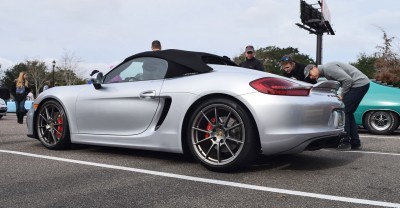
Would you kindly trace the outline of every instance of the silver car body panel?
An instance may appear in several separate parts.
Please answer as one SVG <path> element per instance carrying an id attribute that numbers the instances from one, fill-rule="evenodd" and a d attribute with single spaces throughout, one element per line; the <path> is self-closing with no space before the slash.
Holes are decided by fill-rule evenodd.
<path id="1" fill-rule="evenodd" d="M 4 100 L 0 98 L 0 116 L 6 116 L 7 114 L 7 106 L 5 100 Z"/>
<path id="2" fill-rule="evenodd" d="M 297 153 L 303 151 L 308 144 L 321 137 L 337 136 L 343 133 L 343 126 L 337 126 L 344 119 L 334 110 L 343 108 L 342 104 L 331 90 L 320 90 L 326 87 L 332 88 L 335 83 L 331 81 L 316 83 L 308 96 L 287 96 L 263 94 L 257 91 L 248 84 L 252 81 L 264 77 L 277 77 L 290 80 L 304 86 L 313 86 L 310 84 L 272 74 L 243 68 L 219 65 L 209 65 L 214 69 L 210 72 L 190 75 L 160 80 L 142 81 L 121 83 L 103 84 L 101 89 L 97 90 L 91 85 L 84 85 L 52 88 L 41 93 L 35 101 L 35 104 L 40 104 L 43 100 L 52 99 L 59 101 L 67 113 L 72 143 L 78 143 L 143 149 L 182 153 L 182 135 L 185 116 L 193 103 L 206 96 L 214 95 L 230 97 L 242 103 L 248 110 L 253 118 L 258 129 L 263 154 L 290 153 Z M 161 126 L 156 127 L 167 99 L 171 100 L 169 110 Z M 29 132 L 33 134 L 32 125 L 28 125 Z M 31 118 L 26 121 L 34 122 Z M 27 115 L 32 117 L 33 113 Z"/>

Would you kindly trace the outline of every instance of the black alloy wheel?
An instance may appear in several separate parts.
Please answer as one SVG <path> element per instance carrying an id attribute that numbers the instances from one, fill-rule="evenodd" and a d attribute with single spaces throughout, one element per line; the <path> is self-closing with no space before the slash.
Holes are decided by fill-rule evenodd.
<path id="1" fill-rule="evenodd" d="M 67 117 L 63 108 L 59 103 L 53 100 L 45 102 L 38 110 L 36 118 L 35 126 L 38 138 L 41 142 L 46 148 L 55 150 L 58 149 L 67 149 L 70 145 L 70 136 L 68 122 Z"/>
<path id="2" fill-rule="evenodd" d="M 223 172 L 236 170 L 250 164 L 258 152 L 258 146 L 256 142 L 258 138 L 253 123 L 243 108 L 234 101 L 220 98 L 222 99 L 212 99 L 205 102 L 198 106 L 192 115 L 189 122 L 188 137 L 188 142 L 191 153 L 203 165 L 210 170 Z"/>

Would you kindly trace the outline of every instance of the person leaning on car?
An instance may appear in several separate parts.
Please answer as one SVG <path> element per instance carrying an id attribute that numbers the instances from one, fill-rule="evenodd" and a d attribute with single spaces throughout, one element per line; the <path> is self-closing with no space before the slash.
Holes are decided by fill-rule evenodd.
<path id="1" fill-rule="evenodd" d="M 311 79 L 308 77 L 304 77 L 304 70 L 306 66 L 305 64 L 299 63 L 293 60 L 293 59 L 290 55 L 286 55 L 282 57 L 280 61 L 281 68 L 283 72 L 283 76 L 294 79 L 307 82 L 313 84 L 317 83 L 316 82 L 316 80 Z"/>
<path id="2" fill-rule="evenodd" d="M 262 62 L 255 58 L 255 51 L 253 46 L 249 45 L 247 46 L 246 46 L 244 54 L 245 58 L 245 61 L 242 62 L 238 65 L 241 67 L 258 70 L 261 71 L 265 71 Z"/>
<path id="3" fill-rule="evenodd" d="M 342 100 L 345 106 L 345 125 L 346 137 L 342 139 L 338 147 L 340 149 L 348 149 L 351 145 L 351 148 L 356 150 L 361 149 L 361 144 L 358 133 L 358 127 L 355 122 L 354 113 L 364 96 L 367 92 L 370 85 L 370 81 L 368 77 L 355 67 L 349 64 L 338 62 L 331 62 L 326 64 L 317 66 L 311 64 L 307 65 L 304 71 L 305 77 L 309 77 L 314 80 L 317 80 L 320 76 L 324 77 L 329 80 L 334 80 L 340 82 L 342 89 L 341 94 L 337 97 Z"/>

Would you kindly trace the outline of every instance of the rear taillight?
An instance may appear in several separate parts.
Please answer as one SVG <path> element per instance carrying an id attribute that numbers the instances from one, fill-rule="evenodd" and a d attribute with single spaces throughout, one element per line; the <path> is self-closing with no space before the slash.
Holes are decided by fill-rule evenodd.
<path id="1" fill-rule="evenodd" d="M 262 93 L 274 95 L 300 96 L 308 96 L 311 89 L 311 86 L 302 86 L 294 82 L 287 80 L 279 78 L 271 77 L 264 77 L 266 78 L 261 78 L 250 82 L 250 86 Z"/>

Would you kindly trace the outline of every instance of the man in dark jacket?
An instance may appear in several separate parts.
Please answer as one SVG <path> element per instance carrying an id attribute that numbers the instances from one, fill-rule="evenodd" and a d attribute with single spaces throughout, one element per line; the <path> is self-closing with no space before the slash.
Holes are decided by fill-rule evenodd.
<path id="1" fill-rule="evenodd" d="M 280 61 L 281 68 L 283 72 L 283 76 L 294 79 L 307 82 L 313 84 L 317 83 L 316 82 L 316 80 L 313 80 L 308 77 L 304 77 L 304 70 L 306 66 L 305 64 L 299 63 L 293 60 L 291 56 L 290 55 L 286 55 L 282 57 Z"/>
<path id="2" fill-rule="evenodd" d="M 246 45 L 244 56 L 245 54 L 246 60 L 240 63 L 239 66 L 241 67 L 258 70 L 261 71 L 265 71 L 262 62 L 255 58 L 255 51 L 253 46 L 249 45 L 247 47 Z"/>

